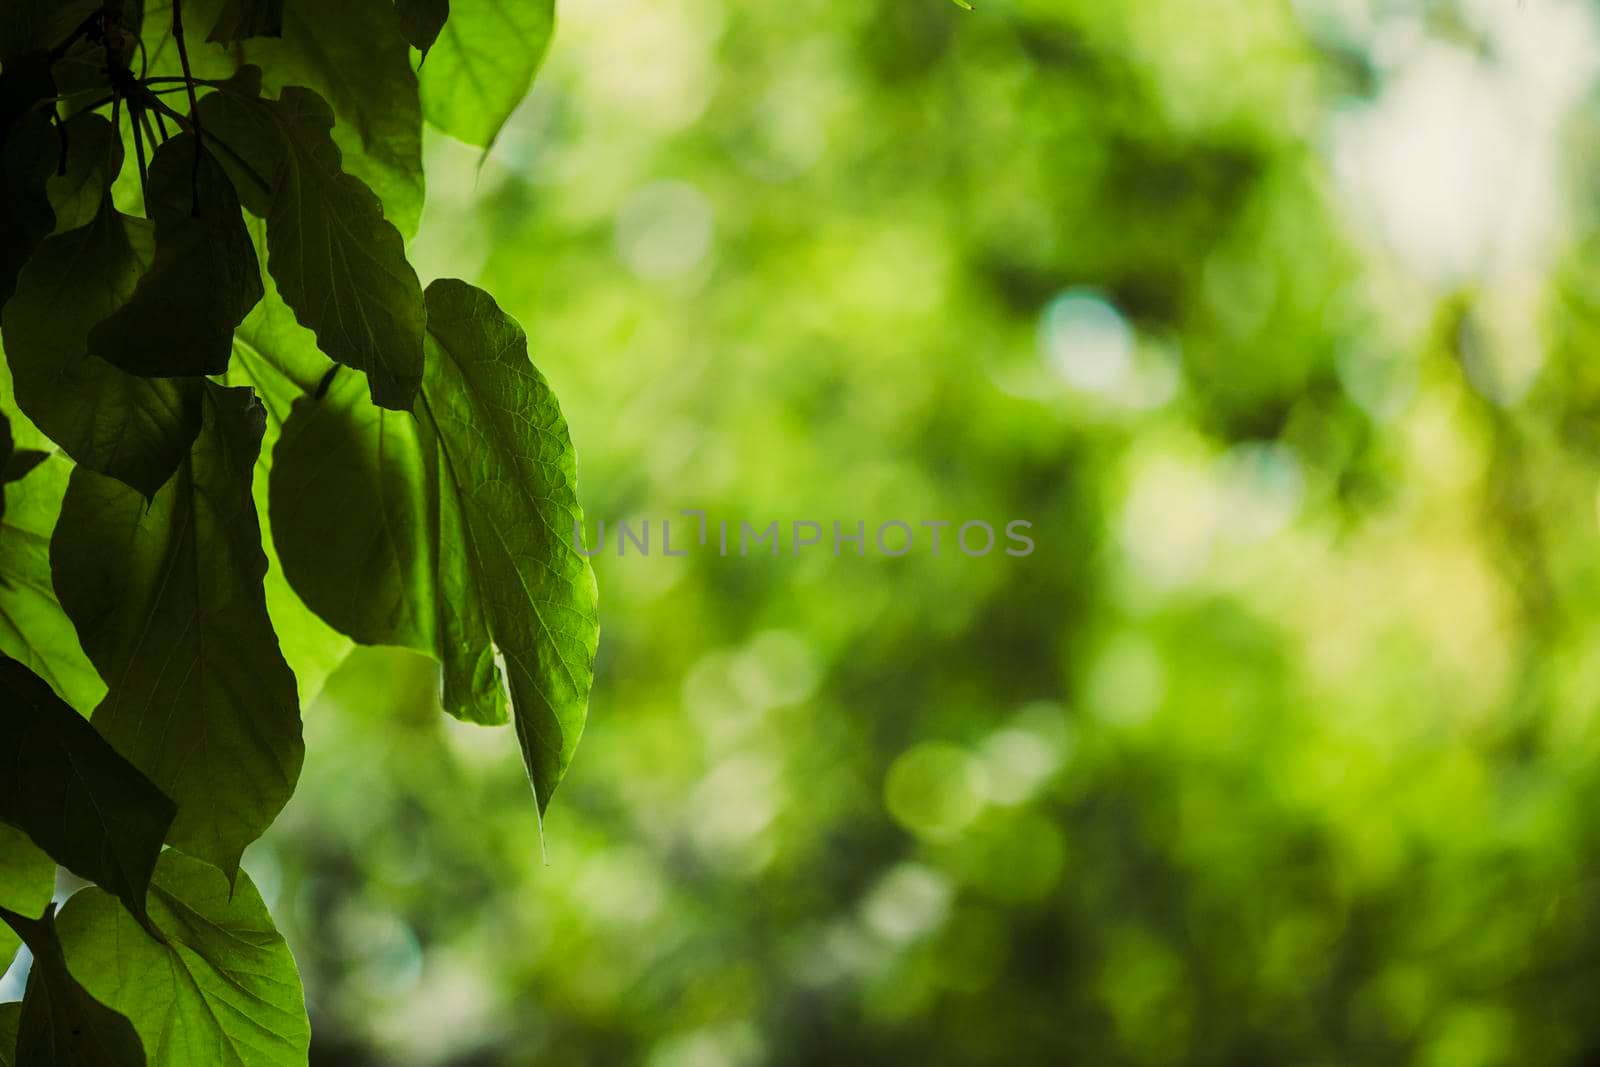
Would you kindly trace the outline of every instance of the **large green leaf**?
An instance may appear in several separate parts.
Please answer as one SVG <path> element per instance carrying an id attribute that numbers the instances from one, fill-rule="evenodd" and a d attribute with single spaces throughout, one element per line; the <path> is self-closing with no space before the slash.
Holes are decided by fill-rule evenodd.
<path id="1" fill-rule="evenodd" d="M 32 842 L 22 830 L 5 823 L 0 823 L 0 907 L 27 917 L 40 917 L 52 898 L 55 879 L 55 862 Z M 9 926 L 0 925 L 0 974 L 8 966 L 20 942 Z M 0 1049 L 5 1045 L 0 1038 Z"/>
<path id="2" fill-rule="evenodd" d="M 48 910 L 43 919 L 32 919 L 0 908 L 0 917 L 26 942 L 34 957 L 17 1023 L 16 1062 L 27 1067 L 144 1067 L 146 1060 L 138 1034 L 128 1020 L 89 994 L 69 971 L 53 916 Z M 127 915 L 108 894 L 99 893 L 114 908 Z M 140 929 L 130 916 L 125 921 L 135 932 Z"/>
<path id="3" fill-rule="evenodd" d="M 113 480 L 79 469 L 73 474 L 50 551 L 56 589 L 90 658 L 111 685 L 93 720 L 103 735 L 179 803 L 170 842 L 233 875 L 243 850 L 271 823 L 292 793 L 304 756 L 295 680 L 281 653 L 267 612 L 262 583 L 266 568 L 250 483 L 264 428 L 265 414 L 249 390 L 206 385 L 203 431 L 173 480 L 148 504 Z"/>
<path id="4" fill-rule="evenodd" d="M 222 373 L 228 365 L 234 331 L 262 296 L 263 290 L 255 249 L 242 217 L 239 201 L 229 177 L 206 149 L 195 159 L 195 135 L 183 132 L 158 148 L 149 166 L 147 212 L 155 224 L 155 259 L 126 304 L 90 332 L 90 350 L 127 372 L 143 376 L 196 376 Z"/>
<path id="5" fill-rule="evenodd" d="M 0 766 L 7 770 L 0 782 L 0 818 L 21 829 L 57 862 L 119 896 L 135 915 L 144 915 L 145 890 L 175 809 L 171 801 L 139 771 L 113 749 L 88 722 L 59 699 L 43 681 L 16 661 L 0 656 L 0 704 L 8 712 L 0 720 Z"/>
<path id="6" fill-rule="evenodd" d="M 270 509 L 285 573 L 304 601 L 339 631 L 364 644 L 405 646 L 433 655 L 445 668 L 442 702 L 451 715 L 491 725 L 507 721 L 506 701 L 478 591 L 461 548 L 459 524 L 442 529 L 441 496 L 436 490 L 437 443 L 411 415 L 372 408 L 356 375 L 337 375 L 323 393 L 297 400 L 275 453 Z M 452 517 L 458 512 L 454 499 L 442 500 Z"/>
<path id="7" fill-rule="evenodd" d="M 426 54 L 433 45 L 449 16 L 450 7 L 449 0 L 395 0 L 395 7 L 403 32 L 410 43 Z"/>
<path id="8" fill-rule="evenodd" d="M 407 418 L 372 412 L 351 385 L 336 380 L 323 396 L 298 400 L 277 449 L 271 495 L 278 552 L 291 583 L 311 607 L 337 628 L 364 643 L 405 645 L 431 653 L 444 665 L 444 704 L 455 715 L 483 723 L 504 720 L 505 696 L 495 663 L 496 651 L 504 658 L 513 719 L 541 812 L 564 774 L 583 728 L 599 630 L 593 572 L 571 541 L 574 524 L 581 520 L 575 493 L 575 458 L 555 397 L 529 358 L 524 334 L 487 295 L 460 282 L 440 281 L 428 288 L 429 359 L 415 426 Z"/>
<path id="9" fill-rule="evenodd" d="M 284 301 L 317 336 L 319 347 L 333 359 L 366 372 L 374 403 L 397 410 L 410 410 L 421 377 L 424 319 L 420 283 L 405 257 L 402 236 L 384 217 L 378 199 L 361 181 L 341 170 L 340 152 L 329 135 L 334 116 L 323 99 L 308 90 L 291 86 L 276 100 L 258 99 L 236 89 L 213 93 L 200 102 L 205 127 L 219 133 L 273 189 L 266 207 L 269 270 Z M 260 198 L 245 196 L 246 207 L 261 208 Z"/>
<path id="10" fill-rule="evenodd" d="M 90 354 L 88 339 L 93 326 L 125 303 L 152 259 L 151 224 L 116 211 L 107 197 L 91 224 L 44 240 L 22 273 L 0 320 L 18 407 L 82 466 L 119 479 L 149 497 L 165 482 L 187 452 L 200 426 L 200 383 L 193 381 L 156 381 L 133 376 Z"/>
<path id="11" fill-rule="evenodd" d="M 456 0 L 420 71 L 423 112 L 428 121 L 456 138 L 488 149 L 529 88 L 546 52 L 554 27 L 554 0 Z"/>
<path id="12" fill-rule="evenodd" d="M 504 657 L 518 738 L 541 811 L 564 775 L 584 726 L 599 633 L 597 591 L 587 559 L 575 549 L 572 534 L 582 521 L 576 494 L 576 457 L 554 393 L 532 363 L 522 329 L 485 293 L 457 280 L 439 280 L 427 292 L 429 347 L 421 407 L 439 440 L 441 497 L 458 501 L 465 538 L 451 538 L 468 553 L 462 567 L 474 576 L 496 646 Z"/>
<path id="13" fill-rule="evenodd" d="M 309 1027 L 300 980 L 292 956 L 248 875 L 241 875 L 233 885 L 217 870 L 182 854 L 168 850 L 157 868 L 151 891 L 151 915 L 166 943 L 148 937 L 108 895 L 90 888 L 70 898 L 58 922 L 73 975 L 96 997 L 134 1021 L 153 1067 L 304 1067 L 308 1057 Z"/>

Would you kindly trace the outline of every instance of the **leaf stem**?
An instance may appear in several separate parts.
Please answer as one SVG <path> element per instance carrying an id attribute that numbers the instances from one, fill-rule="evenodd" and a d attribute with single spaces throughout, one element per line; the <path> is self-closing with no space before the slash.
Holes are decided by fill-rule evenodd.
<path id="1" fill-rule="evenodd" d="M 198 194 L 201 128 L 195 84 L 184 34 L 182 16 L 182 0 L 172 0 L 172 33 L 175 40 L 188 93 L 192 119 L 197 136 L 191 176 L 193 211 L 198 214 L 199 199 Z"/>
<path id="2" fill-rule="evenodd" d="M 137 105 L 130 101 L 129 112 L 130 126 L 134 142 L 141 194 L 147 217 L 149 212 L 147 163 L 144 142 Z"/>

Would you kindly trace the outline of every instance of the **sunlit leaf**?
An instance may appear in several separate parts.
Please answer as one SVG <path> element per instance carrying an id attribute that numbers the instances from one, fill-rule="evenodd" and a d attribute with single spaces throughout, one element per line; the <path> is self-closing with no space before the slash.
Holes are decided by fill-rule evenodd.
<path id="1" fill-rule="evenodd" d="M 242 851 L 272 822 L 292 792 L 304 756 L 295 680 L 279 649 L 266 608 L 262 583 L 266 568 L 250 487 L 266 415 L 249 390 L 206 386 L 205 428 L 173 480 L 148 504 L 119 483 L 80 469 L 73 473 L 51 549 L 55 586 L 89 656 L 111 685 L 93 720 L 103 735 L 179 804 L 169 841 L 233 875 Z"/>
<path id="2" fill-rule="evenodd" d="M 5 486 L 6 511 L 0 522 L 0 652 L 16 660 L 46 681 L 59 697 L 85 715 L 105 696 L 105 685 L 81 649 L 76 632 L 56 598 L 50 570 L 49 545 L 72 466 L 60 456 L 50 456 L 26 476 Z"/>
<path id="3" fill-rule="evenodd" d="M 220 871 L 171 849 L 163 855 L 151 886 L 151 917 L 166 943 L 159 942 L 135 925 L 111 897 L 93 888 L 74 895 L 63 908 L 58 923 L 73 976 L 94 996 L 134 1021 L 153 1067 L 236 1065 L 240 1067 L 305 1067 L 310 1035 L 303 993 L 293 958 L 249 876 L 242 873 L 232 886 Z"/>
<path id="4" fill-rule="evenodd" d="M 454 0 L 448 18 L 420 70 L 423 112 L 427 120 L 448 134 L 471 144 L 488 148 L 529 89 L 546 52 L 554 27 L 554 0 Z"/>
<path id="5" fill-rule="evenodd" d="M 0 702 L 8 711 L 0 720 L 0 765 L 9 770 L 0 783 L 0 818 L 21 829 L 56 862 L 118 895 L 134 914 L 143 916 L 146 885 L 175 809 L 155 785 L 113 749 L 88 721 L 60 700 L 40 678 L 9 657 L 0 657 Z"/>
<path id="6" fill-rule="evenodd" d="M 523 331 L 485 294 L 458 281 L 430 285 L 428 366 L 415 426 L 404 416 L 370 413 L 354 389 L 336 380 L 324 396 L 298 400 L 279 446 L 272 487 L 277 547 L 292 585 L 325 620 L 364 643 L 404 645 L 429 652 L 444 664 L 446 709 L 463 718 L 492 723 L 505 714 L 494 652 L 504 657 L 513 720 L 541 812 L 566 770 L 584 724 L 598 630 L 594 577 L 571 541 L 577 510 L 574 455 L 555 397 L 530 360 Z"/>

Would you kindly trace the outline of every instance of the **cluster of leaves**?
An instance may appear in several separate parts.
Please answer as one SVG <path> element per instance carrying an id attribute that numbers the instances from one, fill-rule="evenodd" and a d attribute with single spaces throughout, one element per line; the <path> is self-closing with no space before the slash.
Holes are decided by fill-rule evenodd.
<path id="1" fill-rule="evenodd" d="M 445 709 L 472 723 L 513 723 L 541 815 L 570 761 L 584 721 L 598 635 L 594 578 L 566 534 L 577 519 L 575 457 L 554 395 L 530 360 L 524 333 L 485 293 L 453 279 L 422 286 L 404 251 L 422 209 L 421 123 L 487 148 L 531 81 L 552 29 L 551 0 L 544 0 L 321 0 L 9 0 L 0 14 L 0 316 L 7 369 L 0 388 L 0 914 L 0 960 L 26 942 L 35 960 L 22 1003 L 0 1006 L 0 1064 L 305 1064 L 310 1035 L 296 966 L 239 860 L 290 799 L 303 761 L 300 709 L 352 641 L 413 647 L 439 660 Z M 55 910 L 57 864 L 93 883 Z"/>

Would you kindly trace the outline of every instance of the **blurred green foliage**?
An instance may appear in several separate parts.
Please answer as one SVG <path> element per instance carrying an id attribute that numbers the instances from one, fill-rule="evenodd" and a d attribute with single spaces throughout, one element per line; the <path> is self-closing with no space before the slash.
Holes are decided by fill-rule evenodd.
<path id="1" fill-rule="evenodd" d="M 572 0 L 537 88 L 489 157 L 442 139 L 431 144 L 429 204 L 413 254 L 423 275 L 458 274 L 488 286 L 523 324 L 572 424 L 589 527 L 707 508 L 713 521 L 1031 519 L 1039 548 L 1030 558 L 935 556 L 597 557 L 604 628 L 590 725 L 541 849 L 514 746 L 438 713 L 429 665 L 400 653 L 357 653 L 306 715 L 308 757 L 300 791 L 271 836 L 246 858 L 305 969 L 319 1064 L 744 1067 L 762 1064 L 1578 1064 L 1600 1062 L 1589 981 L 1600 962 L 1600 556 L 1595 549 L 1600 400 L 1593 4 L 988 0 L 971 13 L 935 0 L 738 4 L 723 0 Z"/>

